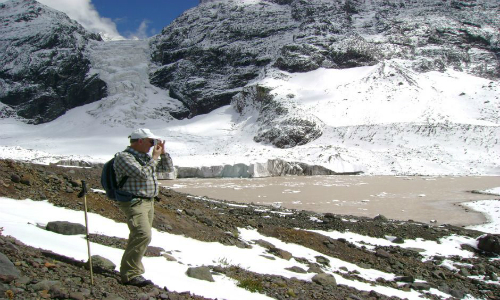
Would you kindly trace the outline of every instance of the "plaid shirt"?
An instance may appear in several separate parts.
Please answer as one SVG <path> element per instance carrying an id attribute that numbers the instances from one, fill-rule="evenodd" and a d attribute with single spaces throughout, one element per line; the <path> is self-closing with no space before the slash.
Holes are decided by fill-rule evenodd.
<path id="1" fill-rule="evenodd" d="M 124 176 L 129 176 L 121 190 L 129 192 L 136 196 L 143 197 L 154 197 L 158 195 L 158 184 L 156 172 L 173 172 L 173 165 L 169 154 L 160 154 L 160 160 L 154 160 L 148 153 L 140 153 L 129 147 L 124 151 L 116 154 L 114 164 L 114 169 L 119 183 Z"/>

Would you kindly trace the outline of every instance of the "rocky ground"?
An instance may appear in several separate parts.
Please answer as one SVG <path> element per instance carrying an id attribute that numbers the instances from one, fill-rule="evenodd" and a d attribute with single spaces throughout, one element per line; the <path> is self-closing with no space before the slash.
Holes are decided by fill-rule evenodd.
<path id="1" fill-rule="evenodd" d="M 466 259 L 454 256 L 450 259 L 465 265 L 458 272 L 452 271 L 440 265 L 444 258 L 438 256 L 424 263 L 418 249 L 403 249 L 397 246 L 398 240 L 420 238 L 434 240 L 453 234 L 477 238 L 483 233 L 449 225 L 437 226 L 413 222 L 392 221 L 380 216 L 373 219 L 298 211 L 290 215 L 279 215 L 263 218 L 269 213 L 259 212 L 254 206 L 244 207 L 233 206 L 224 201 L 210 201 L 163 188 L 156 209 L 154 227 L 161 231 L 187 236 L 195 239 L 245 247 L 252 247 L 238 239 L 238 227 L 256 227 L 261 234 L 278 238 L 283 241 L 297 243 L 331 257 L 335 257 L 354 264 L 396 274 L 399 282 L 379 280 L 377 284 L 403 289 L 415 289 L 425 291 L 432 287 L 448 293 L 458 300 L 466 294 L 483 299 L 500 299 L 500 284 L 488 284 L 481 280 L 468 277 L 472 275 L 485 276 L 487 280 L 497 281 L 500 273 L 500 260 L 491 260 L 499 255 L 465 246 L 476 254 L 474 258 Z M 179 294 L 157 286 L 141 288 L 121 285 L 117 272 L 96 268 L 93 286 L 90 282 L 89 273 L 83 262 L 24 245 L 14 238 L 0 234 L 0 262 L 3 255 L 20 272 L 19 276 L 0 275 L 0 299 L 205 299 L 188 293 Z M 77 195 L 81 188 L 81 181 L 85 180 L 89 188 L 100 189 L 100 167 L 70 168 L 22 163 L 9 160 L 0 160 L 0 196 L 18 199 L 48 200 L 55 205 L 83 211 L 83 202 Z M 318 256 L 317 263 L 309 264 L 309 270 L 296 269 L 292 271 L 319 273 L 311 283 L 272 275 L 256 274 L 240 268 L 221 263 L 210 267 L 211 272 L 222 273 L 239 281 L 241 286 L 277 299 L 395 299 L 373 292 L 363 292 L 332 282 L 330 277 L 322 273 L 322 265 L 330 264 L 326 257 Z M 374 237 L 396 236 L 395 247 L 378 247 L 375 251 L 359 247 L 343 239 L 333 239 L 303 229 L 348 231 Z M 123 222 L 124 218 L 113 201 L 109 200 L 101 193 L 89 192 L 87 199 L 89 211 Z M 94 242 L 123 249 L 127 240 L 91 234 L 90 239 Z M 269 259 L 276 257 L 302 259 L 263 241 L 254 241 L 269 249 Z M 148 255 L 162 255 L 162 249 L 151 248 Z M 354 272 L 341 275 L 363 280 Z M 426 294 L 429 299 L 438 299 L 430 294 Z M 416 278 L 427 283 L 417 283 Z"/>

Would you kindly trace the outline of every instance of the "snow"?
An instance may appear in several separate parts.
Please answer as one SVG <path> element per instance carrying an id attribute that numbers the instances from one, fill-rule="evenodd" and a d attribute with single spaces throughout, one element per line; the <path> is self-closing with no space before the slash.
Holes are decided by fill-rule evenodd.
<path id="1" fill-rule="evenodd" d="M 143 127 L 150 128 L 156 135 L 165 136 L 167 148 L 177 166 L 196 167 L 243 163 L 248 165 L 278 158 L 323 166 L 338 172 L 363 171 L 367 174 L 379 175 L 416 174 L 439 175 L 500 175 L 500 148 L 495 137 L 500 135 L 498 107 L 499 103 L 500 83 L 454 71 L 418 73 L 405 70 L 406 77 L 400 77 L 405 62 L 398 61 L 386 62 L 373 66 L 339 70 L 321 69 L 301 74 L 273 73 L 256 83 L 272 88 L 271 92 L 277 99 L 287 99 L 291 94 L 297 111 L 315 116 L 325 124 L 322 136 L 308 144 L 288 149 L 279 149 L 271 145 L 256 143 L 253 139 L 258 128 L 256 115 L 240 115 L 229 105 L 190 119 L 178 120 L 172 118 L 163 108 L 178 109 L 183 105 L 168 96 L 168 92 L 151 85 L 148 80 L 148 41 L 113 41 L 102 43 L 91 43 L 88 50 L 93 66 L 90 74 L 98 74 L 108 84 L 109 96 L 102 100 L 73 109 L 52 122 L 35 126 L 10 118 L 0 119 L 0 158 L 23 159 L 24 153 L 37 151 L 37 158 L 29 157 L 34 161 L 45 163 L 58 161 L 63 156 L 94 162 L 104 162 L 127 145 L 127 137 L 134 128 Z M 397 88 L 400 81 L 405 88 Z"/>
<path id="2" fill-rule="evenodd" d="M 253 242 L 260 239 L 271 243 L 281 249 L 291 252 L 295 256 L 314 262 L 315 256 L 324 255 L 311 249 L 296 244 L 283 242 L 278 239 L 261 235 L 253 228 L 239 228 L 239 237 L 243 242 L 253 245 L 251 249 L 199 241 L 186 237 L 153 230 L 153 239 L 151 246 L 161 247 L 178 261 L 168 261 L 163 257 L 147 257 L 143 259 L 146 271 L 144 276 L 160 286 L 166 286 L 169 290 L 180 292 L 186 291 L 206 297 L 222 299 L 271 299 L 266 296 L 239 288 L 236 281 L 221 275 L 214 275 L 215 283 L 207 282 L 191 278 L 186 275 L 187 267 L 192 266 L 223 265 L 234 265 L 253 272 L 283 276 L 288 278 L 295 277 L 300 280 L 311 281 L 314 273 L 298 274 L 285 269 L 295 266 L 307 269 L 305 265 L 293 259 L 289 261 L 279 258 L 272 260 L 267 259 L 261 255 L 269 255 L 265 249 Z M 0 227 L 5 235 L 10 235 L 31 246 L 53 251 L 83 261 L 88 259 L 86 240 L 84 235 L 66 236 L 44 230 L 45 225 L 51 221 L 66 221 L 79 223 L 85 225 L 84 213 L 54 206 L 46 201 L 18 200 L 0 197 L 3 209 L 0 213 Z M 338 284 L 350 286 L 360 290 L 369 291 L 374 290 L 385 295 L 418 300 L 422 295 L 416 291 L 405 292 L 400 290 L 376 285 L 376 279 L 394 280 L 397 275 L 372 269 L 366 269 L 333 257 L 327 257 L 331 263 L 331 267 L 326 267 L 326 272 L 335 276 Z M 437 242 L 419 239 L 406 241 L 398 247 L 409 248 L 421 248 L 424 259 L 436 255 L 447 257 L 456 255 L 464 258 L 474 256 L 472 252 L 461 249 L 460 244 L 468 244 L 476 248 L 476 240 L 461 236 L 449 236 Z M 88 213 L 88 225 L 89 233 L 125 238 L 129 237 L 126 223 L 119 223 L 93 213 Z M 353 233 L 328 232 L 315 230 L 314 232 L 333 238 L 342 238 L 359 245 L 363 245 L 371 250 L 375 245 L 386 246 L 396 246 L 387 239 L 374 238 Z M 123 251 L 91 242 L 91 254 L 106 257 L 116 264 L 118 269 Z M 343 277 L 342 273 L 358 271 L 359 276 L 370 283 L 365 283 Z M 497 209 L 496 214 L 489 216 L 496 221 L 495 233 L 500 233 L 498 221 L 500 214 Z M 432 288 L 430 292 L 442 298 L 450 297 Z M 455 267 L 449 260 L 448 268 Z"/>

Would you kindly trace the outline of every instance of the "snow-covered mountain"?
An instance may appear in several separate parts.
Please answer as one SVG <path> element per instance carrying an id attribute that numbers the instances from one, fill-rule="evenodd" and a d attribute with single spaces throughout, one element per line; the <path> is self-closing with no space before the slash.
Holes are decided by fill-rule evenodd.
<path id="1" fill-rule="evenodd" d="M 100 40 L 99 35 L 88 32 L 81 25 L 70 19 L 64 14 L 32 0 L 14 0 L 0 4 L 0 111 L 2 115 L 16 115 L 34 124 L 51 121 L 65 113 L 69 109 L 88 103 L 99 100 L 106 96 L 106 86 L 103 81 L 96 76 L 88 76 L 90 63 L 83 53 L 88 42 L 92 40 Z"/>
<path id="2" fill-rule="evenodd" d="M 100 78 L 107 88 L 108 97 L 70 110 L 54 121 L 34 126 L 6 116 L 5 112 L 15 107 L 5 101 L 0 121 L 3 157 L 17 157 L 23 150 L 14 146 L 60 154 L 90 155 L 89 160 L 103 161 L 124 147 L 128 133 L 135 127 L 148 127 L 167 138 L 167 144 L 177 166 L 192 167 L 245 164 L 256 169 L 274 159 L 320 165 L 336 172 L 362 171 L 372 174 L 500 174 L 499 117 L 500 113 L 500 31 L 499 2 L 491 0 L 463 1 L 331 1 L 315 0 L 251 1 L 205 1 L 185 13 L 149 41 L 118 41 L 108 42 L 86 39 L 82 56 L 90 62 L 86 78 Z M 23 10 L 19 4 L 14 11 Z"/>

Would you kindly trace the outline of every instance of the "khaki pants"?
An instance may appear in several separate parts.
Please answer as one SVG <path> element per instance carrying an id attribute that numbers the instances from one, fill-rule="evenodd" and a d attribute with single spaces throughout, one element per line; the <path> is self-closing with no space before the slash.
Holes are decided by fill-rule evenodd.
<path id="1" fill-rule="evenodd" d="M 142 259 L 151 240 L 152 235 L 151 232 L 154 214 L 154 199 L 147 199 L 135 198 L 129 202 L 119 202 L 119 206 L 123 213 L 125 214 L 130 232 L 127 246 L 121 261 L 120 271 L 122 282 L 128 282 L 133 278 L 145 273 L 145 269 L 142 263 Z"/>

